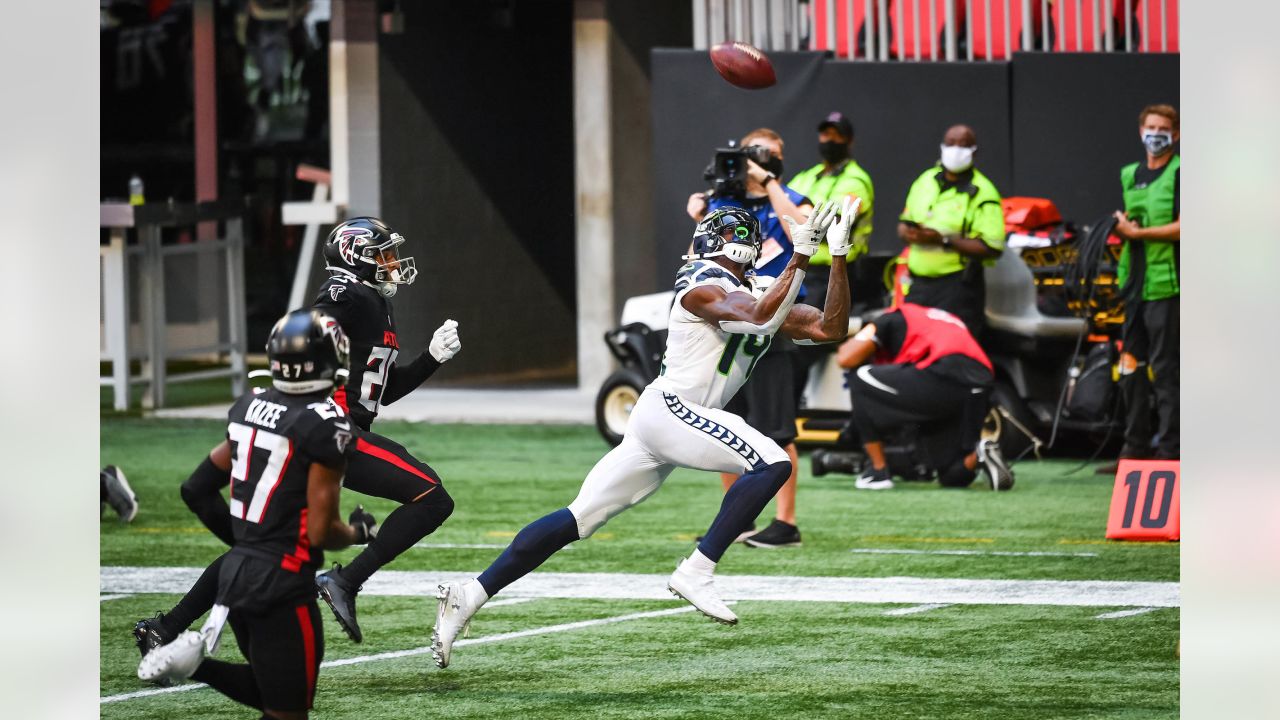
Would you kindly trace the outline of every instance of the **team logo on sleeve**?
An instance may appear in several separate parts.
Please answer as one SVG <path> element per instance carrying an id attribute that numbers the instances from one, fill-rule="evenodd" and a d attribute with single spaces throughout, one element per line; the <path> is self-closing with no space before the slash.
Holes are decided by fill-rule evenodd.
<path id="1" fill-rule="evenodd" d="M 346 287 L 345 285 L 334 284 L 329 287 L 329 293 L 331 297 L 331 300 L 336 302 L 341 294 L 345 291 Z"/>
<path id="2" fill-rule="evenodd" d="M 335 443 L 340 454 L 345 454 L 352 438 L 349 424 L 334 424 L 338 429 L 335 431 L 334 438 Z"/>

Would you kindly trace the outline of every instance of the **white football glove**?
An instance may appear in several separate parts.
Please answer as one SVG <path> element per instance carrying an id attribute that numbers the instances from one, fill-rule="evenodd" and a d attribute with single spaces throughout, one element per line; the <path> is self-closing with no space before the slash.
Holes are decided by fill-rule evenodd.
<path id="1" fill-rule="evenodd" d="M 461 345 L 457 332 L 458 322 L 448 318 L 440 327 L 436 329 L 429 345 L 429 352 L 436 361 L 442 364 L 453 358 L 459 352 Z"/>
<path id="2" fill-rule="evenodd" d="M 814 209 L 805 223 L 799 224 L 792 217 L 785 215 L 783 217 L 790 227 L 790 234 L 794 252 L 798 254 L 811 257 L 817 250 L 819 243 L 827 229 L 835 219 L 837 210 L 835 202 L 825 202 Z"/>
<path id="3" fill-rule="evenodd" d="M 826 235 L 829 251 L 832 256 L 847 256 L 852 246 L 852 236 L 861 202 L 861 198 L 856 198 L 846 195 L 843 201 L 839 220 L 831 225 Z"/>

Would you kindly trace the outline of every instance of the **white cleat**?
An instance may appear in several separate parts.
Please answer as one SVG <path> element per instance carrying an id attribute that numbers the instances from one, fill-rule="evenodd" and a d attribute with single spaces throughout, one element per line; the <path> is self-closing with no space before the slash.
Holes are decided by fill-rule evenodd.
<path id="1" fill-rule="evenodd" d="M 667 586 L 669 591 L 693 605 L 699 612 L 715 621 L 729 625 L 736 625 L 739 619 L 718 596 L 713 583 L 713 575 L 700 573 L 686 569 L 685 562 L 681 562 L 670 578 Z"/>
<path id="2" fill-rule="evenodd" d="M 106 501 L 117 514 L 122 522 L 127 523 L 131 522 L 137 514 L 138 506 L 136 496 L 123 472 L 114 465 L 107 465 L 100 473 L 100 484 L 106 495 Z"/>
<path id="3" fill-rule="evenodd" d="M 438 604 L 436 620 L 432 635 L 432 654 L 438 668 L 445 668 L 449 665 L 453 644 L 458 636 L 467 632 L 471 618 L 489 598 L 478 581 L 474 579 L 465 583 L 438 586 Z"/>
<path id="4" fill-rule="evenodd" d="M 189 678 L 205 659 L 205 643 L 202 635 L 194 631 L 185 631 L 171 642 L 155 649 L 142 658 L 137 673 L 140 679 L 155 683 L 167 680 L 177 682 Z"/>

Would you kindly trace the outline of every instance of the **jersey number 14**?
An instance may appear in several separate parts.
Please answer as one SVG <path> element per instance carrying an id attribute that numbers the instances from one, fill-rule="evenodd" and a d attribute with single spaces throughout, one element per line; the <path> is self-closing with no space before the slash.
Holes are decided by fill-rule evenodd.
<path id="1" fill-rule="evenodd" d="M 746 371 L 746 377 L 750 376 L 756 364 L 771 345 L 772 336 L 766 335 L 733 334 L 729 337 L 717 367 L 718 372 L 722 375 L 728 375 L 739 351 L 751 359 Z"/>

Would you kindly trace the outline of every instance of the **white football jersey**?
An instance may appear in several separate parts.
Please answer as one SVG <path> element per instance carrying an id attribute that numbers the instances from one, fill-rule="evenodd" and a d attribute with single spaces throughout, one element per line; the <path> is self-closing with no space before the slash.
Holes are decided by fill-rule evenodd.
<path id="1" fill-rule="evenodd" d="M 751 288 L 716 263 L 702 260 L 688 263 L 678 271 L 674 299 L 670 314 L 667 343 L 660 374 L 651 384 L 655 388 L 676 394 L 687 401 L 711 408 L 722 409 L 746 381 L 759 358 L 768 350 L 773 336 L 733 334 L 721 330 L 718 324 L 706 321 L 685 309 L 680 302 L 692 288 L 710 285 L 722 288 L 727 292 L 751 292 Z"/>

